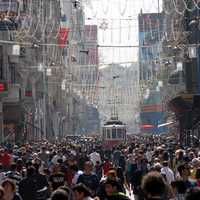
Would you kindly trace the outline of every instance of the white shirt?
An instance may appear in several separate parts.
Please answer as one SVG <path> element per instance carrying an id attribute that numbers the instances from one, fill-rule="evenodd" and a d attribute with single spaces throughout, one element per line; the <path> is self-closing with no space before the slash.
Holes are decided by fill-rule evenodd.
<path id="1" fill-rule="evenodd" d="M 4 172 L 0 172 L 0 184 L 2 184 L 2 183 L 6 178 L 5 173 Z"/>
<path id="2" fill-rule="evenodd" d="M 55 165 L 58 164 L 58 160 L 61 159 L 64 161 L 66 160 L 65 156 L 62 156 L 56 155 L 52 158 L 51 162 Z"/>
<path id="3" fill-rule="evenodd" d="M 153 152 L 151 151 L 147 151 L 145 155 L 149 163 L 150 162 L 152 161 Z"/>
<path id="4" fill-rule="evenodd" d="M 83 171 L 79 170 L 78 173 L 77 171 L 72 180 L 72 184 L 75 184 L 73 185 L 77 184 L 77 183 L 79 176 L 83 174 Z"/>
<path id="5" fill-rule="evenodd" d="M 93 164 L 95 166 L 97 161 L 99 161 L 101 165 L 101 159 L 100 154 L 95 151 L 96 152 L 94 152 L 89 155 L 90 159 L 90 160 Z"/>
<path id="6" fill-rule="evenodd" d="M 161 174 L 164 174 L 166 177 L 168 183 L 171 184 L 171 182 L 175 180 L 174 176 L 174 172 L 168 167 L 163 167 L 161 170 Z"/>

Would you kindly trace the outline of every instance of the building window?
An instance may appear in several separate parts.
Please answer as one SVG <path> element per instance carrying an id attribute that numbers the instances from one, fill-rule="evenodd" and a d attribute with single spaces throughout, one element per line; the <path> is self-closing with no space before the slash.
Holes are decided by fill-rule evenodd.
<path id="1" fill-rule="evenodd" d="M 11 63 L 10 66 L 11 82 L 12 83 L 16 83 L 16 70 L 15 65 Z"/>

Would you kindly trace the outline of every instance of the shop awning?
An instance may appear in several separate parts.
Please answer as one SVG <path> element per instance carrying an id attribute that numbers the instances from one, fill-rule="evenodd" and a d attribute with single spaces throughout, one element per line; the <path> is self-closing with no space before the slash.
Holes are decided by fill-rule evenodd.
<path id="1" fill-rule="evenodd" d="M 177 114 L 181 114 L 187 111 L 192 109 L 192 103 L 186 101 L 180 96 L 179 96 L 175 98 L 170 101 L 169 104 L 170 109 Z"/>

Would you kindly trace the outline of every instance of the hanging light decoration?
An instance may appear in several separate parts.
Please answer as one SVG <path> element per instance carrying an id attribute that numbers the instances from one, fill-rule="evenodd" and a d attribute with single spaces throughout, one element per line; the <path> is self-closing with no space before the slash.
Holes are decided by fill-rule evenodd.
<path id="1" fill-rule="evenodd" d="M 108 29 L 108 23 L 106 19 L 103 19 L 102 23 L 100 24 L 99 28 L 105 31 L 106 30 Z"/>
<path id="2" fill-rule="evenodd" d="M 51 76 L 52 75 L 52 71 L 51 68 L 47 68 L 46 73 L 47 76 Z"/>
<path id="3" fill-rule="evenodd" d="M 66 80 L 65 78 L 62 82 L 61 87 L 61 88 L 64 92 L 66 89 Z"/>
<path id="4" fill-rule="evenodd" d="M 13 45 L 12 51 L 12 55 L 19 56 L 20 54 L 20 45 Z"/>
<path id="5" fill-rule="evenodd" d="M 72 2 L 73 4 L 74 9 L 79 9 L 80 8 L 80 4 L 81 4 L 79 0 L 75 0 Z"/>
<path id="6" fill-rule="evenodd" d="M 41 72 L 44 70 L 44 66 L 40 63 L 38 66 L 38 71 Z"/>

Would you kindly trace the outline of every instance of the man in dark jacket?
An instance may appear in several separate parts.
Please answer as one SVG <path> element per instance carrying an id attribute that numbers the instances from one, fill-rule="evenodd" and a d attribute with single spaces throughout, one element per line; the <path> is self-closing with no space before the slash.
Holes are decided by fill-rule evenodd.
<path id="1" fill-rule="evenodd" d="M 48 182 L 45 176 L 38 173 L 38 171 L 32 166 L 27 169 L 27 177 L 22 180 L 19 184 L 19 193 L 22 197 L 22 199 L 33 200 L 46 200 L 48 196 Z"/>

